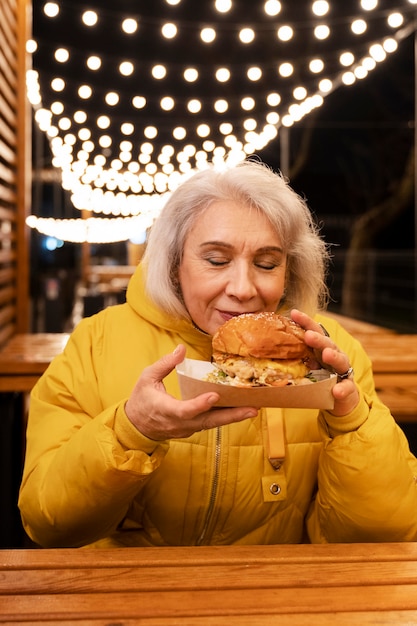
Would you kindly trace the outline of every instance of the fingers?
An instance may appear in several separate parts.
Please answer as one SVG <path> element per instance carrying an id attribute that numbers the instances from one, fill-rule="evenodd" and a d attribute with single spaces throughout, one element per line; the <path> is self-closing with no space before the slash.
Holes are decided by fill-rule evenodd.
<path id="1" fill-rule="evenodd" d="M 209 394 L 203 394 L 190 400 L 182 401 L 178 401 L 177 426 L 181 429 L 188 429 L 188 435 L 198 431 L 211 429 L 217 427 L 255 417 L 259 411 L 252 407 L 220 408 L 213 407 L 219 398 L 219 394 L 210 392 Z M 186 436 L 184 434 L 175 436 Z"/>
<path id="2" fill-rule="evenodd" d="M 321 326 L 305 314 L 298 310 L 294 309 L 291 313 L 292 319 L 305 329 L 305 341 L 313 350 L 314 354 L 320 365 L 326 369 L 338 374 L 337 384 L 333 386 L 332 393 L 335 401 L 333 410 L 329 412 L 336 416 L 343 416 L 354 410 L 359 401 L 359 395 L 358 390 L 353 380 L 353 371 L 348 356 L 339 350 L 337 346 Z"/>
<path id="3" fill-rule="evenodd" d="M 292 319 L 305 329 L 305 343 L 312 348 L 316 359 L 322 367 L 340 375 L 344 378 L 350 378 L 354 370 L 350 371 L 351 366 L 348 355 L 340 351 L 327 332 L 320 324 L 316 322 L 304 313 L 294 308 L 291 312 Z"/>
<path id="4" fill-rule="evenodd" d="M 359 402 L 359 394 L 356 385 L 352 380 L 346 379 L 334 386 L 332 392 L 335 401 L 334 404 L 334 408 L 329 412 L 333 415 L 338 417 L 347 415 L 355 409 Z"/>
<path id="5" fill-rule="evenodd" d="M 327 346 L 322 349 L 321 358 L 324 364 L 335 373 L 343 375 L 349 370 L 350 364 L 348 356 L 344 353 L 338 350 L 334 345 L 330 347 Z"/>
<path id="6" fill-rule="evenodd" d="M 350 365 L 348 356 L 344 353 L 338 350 L 337 347 L 325 347 L 322 352 L 321 358 L 326 369 L 338 374 L 337 381 L 332 390 L 332 393 L 335 401 L 333 410 L 329 412 L 336 416 L 343 416 L 353 411 L 359 401 L 359 395 L 357 387 L 353 380 L 353 369 Z M 328 337 L 323 339 L 329 341 Z"/>
<path id="7" fill-rule="evenodd" d="M 312 330 L 321 334 L 324 334 L 320 324 L 316 322 L 306 314 L 301 311 L 297 309 L 292 309 L 291 313 L 291 317 L 293 321 L 297 323 L 305 330 Z"/>
<path id="8" fill-rule="evenodd" d="M 136 417 L 131 420 L 142 434 L 154 440 L 162 440 L 188 437 L 197 432 L 240 421 L 257 415 L 257 409 L 248 407 L 213 409 L 213 403 L 217 402 L 218 394 L 204 394 L 191 400 L 183 401 L 174 399 L 167 394 L 162 397 L 161 393 L 157 399 L 151 399 L 144 412 L 142 406 Z"/>
<path id="9" fill-rule="evenodd" d="M 153 364 L 144 369 L 142 375 L 142 380 L 153 381 L 157 383 L 162 381 L 176 366 L 183 361 L 185 357 L 186 349 L 184 345 L 179 344 L 172 353 L 165 355 Z"/>
<path id="10" fill-rule="evenodd" d="M 219 401 L 219 394 L 212 392 L 206 393 L 189 400 L 178 400 L 166 392 L 163 380 L 185 357 L 185 349 L 184 345 L 179 345 L 172 353 L 165 355 L 155 363 L 144 369 L 125 405 L 125 411 L 128 418 L 142 434 L 154 440 L 162 440 L 187 437 L 198 431 L 204 430 L 253 417 L 257 414 L 257 410 L 250 407 L 226 408 L 213 410 L 214 405 Z"/>

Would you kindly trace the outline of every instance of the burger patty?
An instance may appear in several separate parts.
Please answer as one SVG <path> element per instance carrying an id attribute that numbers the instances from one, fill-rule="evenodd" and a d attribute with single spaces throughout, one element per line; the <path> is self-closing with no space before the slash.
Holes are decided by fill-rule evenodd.
<path id="1" fill-rule="evenodd" d="M 259 385 L 278 386 L 297 383 L 301 379 L 309 372 L 309 368 L 299 359 L 289 359 L 283 360 L 263 359 L 248 357 L 238 357 L 234 355 L 217 353 L 214 359 L 221 371 L 215 373 L 216 382 L 223 382 L 236 385 L 249 386 Z M 227 381 L 227 376 L 231 379 Z"/>

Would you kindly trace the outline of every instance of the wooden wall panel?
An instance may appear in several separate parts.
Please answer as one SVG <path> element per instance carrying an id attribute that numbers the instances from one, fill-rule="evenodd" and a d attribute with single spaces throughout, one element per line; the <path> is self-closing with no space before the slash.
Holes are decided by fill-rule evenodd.
<path id="1" fill-rule="evenodd" d="M 26 53 L 26 42 L 31 30 L 30 0 L 2 0 L 0 4 L 0 349 L 15 332 L 29 332 L 29 235 L 25 220 L 29 212 L 31 179 L 31 115 L 26 96 L 26 72 L 28 65 L 28 57 Z"/>

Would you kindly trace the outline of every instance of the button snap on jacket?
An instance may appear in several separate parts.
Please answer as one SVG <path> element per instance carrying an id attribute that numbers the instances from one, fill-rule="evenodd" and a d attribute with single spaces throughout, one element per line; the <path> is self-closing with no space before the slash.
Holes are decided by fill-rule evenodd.
<path id="1" fill-rule="evenodd" d="M 266 475 L 262 477 L 262 490 L 264 502 L 266 502 L 278 504 L 287 499 L 287 487 L 286 478 L 283 469 L 281 468 L 278 473 L 276 470 L 273 474 Z"/>

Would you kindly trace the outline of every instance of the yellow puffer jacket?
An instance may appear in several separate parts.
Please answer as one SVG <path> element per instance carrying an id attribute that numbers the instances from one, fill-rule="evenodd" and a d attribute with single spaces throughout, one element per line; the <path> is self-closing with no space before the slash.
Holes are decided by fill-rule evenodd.
<path id="1" fill-rule="evenodd" d="M 155 442 L 141 435 L 127 419 L 123 407 L 142 369 L 182 343 L 186 344 L 188 358 L 210 359 L 211 339 L 183 321 L 174 322 L 152 306 L 145 296 L 140 265 L 129 284 L 126 304 L 111 307 L 93 317 L 82 320 L 73 333 L 62 355 L 53 361 L 32 392 L 27 437 L 27 452 L 19 502 L 25 529 L 35 542 L 43 546 L 115 546 L 263 544 L 311 542 L 393 541 L 417 540 L 417 461 L 409 451 L 406 438 L 375 394 L 370 363 L 360 344 L 330 318 L 318 316 L 340 348 L 349 354 L 361 392 L 361 402 L 353 413 L 340 419 L 316 410 L 293 410 L 268 409 L 284 419 L 286 457 L 281 469 L 275 472 L 267 457 L 266 410 L 259 411 L 257 418 L 196 434 L 187 439 Z M 180 398 L 176 374 L 172 372 L 165 380 L 166 390 Z"/>

